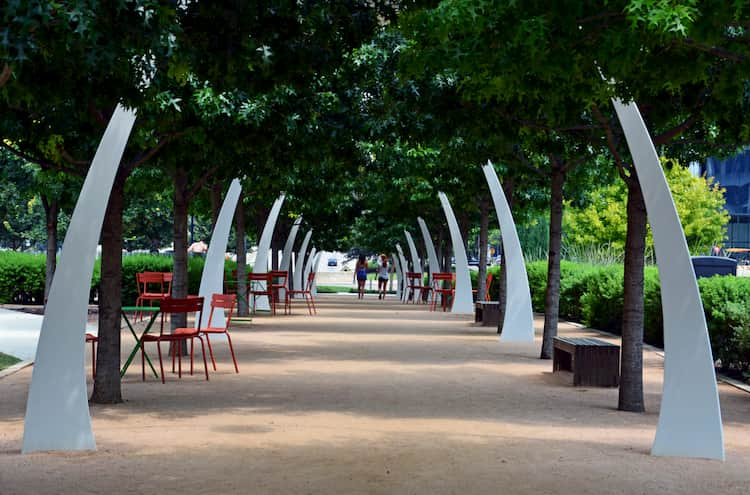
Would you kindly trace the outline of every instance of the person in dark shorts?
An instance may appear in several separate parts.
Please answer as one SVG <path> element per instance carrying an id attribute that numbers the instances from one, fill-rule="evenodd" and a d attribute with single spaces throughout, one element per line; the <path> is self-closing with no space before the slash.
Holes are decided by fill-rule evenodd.
<path id="1" fill-rule="evenodd" d="M 365 283 L 367 279 L 367 262 L 365 256 L 362 254 L 360 254 L 355 269 L 355 275 L 358 286 L 358 298 L 363 299 L 364 297 Z"/>

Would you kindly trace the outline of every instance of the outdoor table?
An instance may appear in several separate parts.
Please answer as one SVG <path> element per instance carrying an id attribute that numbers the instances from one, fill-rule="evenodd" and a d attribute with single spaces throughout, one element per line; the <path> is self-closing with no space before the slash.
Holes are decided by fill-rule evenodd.
<path id="1" fill-rule="evenodd" d="M 136 344 L 127 359 L 121 371 L 121 377 L 123 377 L 129 366 L 142 345 L 141 339 L 143 335 L 147 334 L 153 325 L 160 311 L 160 307 L 142 306 L 123 306 L 121 309 L 122 316 L 126 323 L 126 324 L 136 341 Z M 133 312 L 134 314 L 153 313 L 140 337 L 137 334 L 127 316 L 127 312 Z M 156 378 L 160 378 L 149 358 L 146 353 L 145 357 Z"/>

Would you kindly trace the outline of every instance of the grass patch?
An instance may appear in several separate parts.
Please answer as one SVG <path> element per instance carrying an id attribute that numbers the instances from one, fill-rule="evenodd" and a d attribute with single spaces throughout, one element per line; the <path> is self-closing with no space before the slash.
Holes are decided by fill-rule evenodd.
<path id="1" fill-rule="evenodd" d="M 5 354 L 0 351 L 0 370 L 7 368 L 21 361 L 21 360 L 13 356 Z"/>

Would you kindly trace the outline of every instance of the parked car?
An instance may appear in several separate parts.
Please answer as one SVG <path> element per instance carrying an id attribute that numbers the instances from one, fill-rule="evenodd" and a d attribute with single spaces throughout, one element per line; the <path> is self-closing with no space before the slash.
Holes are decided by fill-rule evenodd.
<path id="1" fill-rule="evenodd" d="M 732 258 L 736 260 L 738 265 L 750 265 L 750 249 L 746 248 L 729 248 L 725 250 L 726 256 Z"/>
<path id="2" fill-rule="evenodd" d="M 328 259 L 327 264 L 328 267 L 337 267 L 338 265 L 338 261 L 336 258 L 332 257 Z"/>

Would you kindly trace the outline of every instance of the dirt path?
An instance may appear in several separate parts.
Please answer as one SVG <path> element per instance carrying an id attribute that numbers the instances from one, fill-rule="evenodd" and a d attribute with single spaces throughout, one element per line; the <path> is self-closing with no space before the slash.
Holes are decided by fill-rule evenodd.
<path id="1" fill-rule="evenodd" d="M 466 317 L 427 312 L 424 306 L 406 306 L 372 297 L 361 302 L 349 297 L 320 296 L 320 315 L 310 318 L 299 305 L 292 316 L 256 317 L 252 324 L 237 324 L 233 332 L 241 373 L 234 375 L 226 346 L 218 346 L 219 371 L 212 373 L 210 383 L 201 378 L 168 376 L 165 386 L 151 378 L 142 384 L 138 365 L 131 368 L 122 383 L 126 404 L 91 408 L 98 452 L 20 455 L 25 399 L 31 374 L 30 368 L 0 380 L 0 494 L 119 493 L 399 494 L 488 493 L 571 494 L 640 493 L 746 494 L 750 483 L 750 395 L 721 384 L 727 462 L 650 457 L 648 453 L 654 435 L 661 388 L 661 359 L 651 350 L 645 356 L 646 415 L 616 412 L 616 389 L 572 388 L 569 376 L 551 375 L 551 362 L 538 360 L 539 345 L 499 344 L 493 328 L 477 327 Z M 584 330 L 567 325 L 565 334 L 585 334 Z M 131 338 L 123 333 L 124 348 L 131 348 Z"/>

